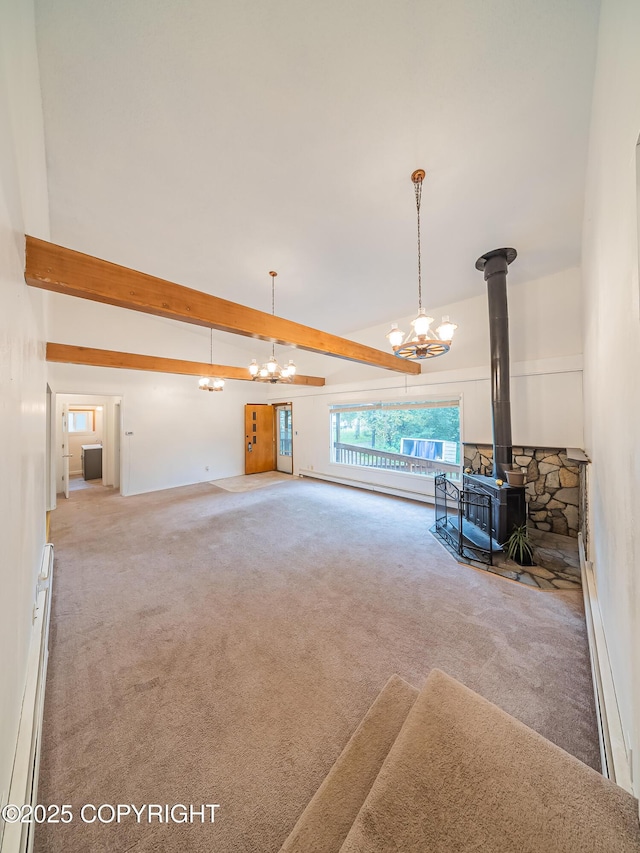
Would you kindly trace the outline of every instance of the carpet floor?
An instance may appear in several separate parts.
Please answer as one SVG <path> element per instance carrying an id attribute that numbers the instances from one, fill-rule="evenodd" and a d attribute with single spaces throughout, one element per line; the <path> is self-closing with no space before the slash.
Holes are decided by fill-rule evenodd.
<path id="1" fill-rule="evenodd" d="M 287 483 L 293 480 L 292 475 L 276 471 L 270 471 L 261 473 L 247 475 L 243 475 L 211 481 L 210 484 L 227 491 L 242 493 L 269 486 L 279 483 Z"/>
<path id="2" fill-rule="evenodd" d="M 39 797 L 41 803 L 72 804 L 73 822 L 41 825 L 36 832 L 36 852 L 212 851 L 216 853 L 267 853 L 278 850 L 382 687 L 394 672 L 420 688 L 434 666 L 442 669 L 586 763 L 598 768 L 599 754 L 581 592 L 542 592 L 459 565 L 428 532 L 434 512 L 426 505 L 325 483 L 295 479 L 288 485 L 238 494 L 204 484 L 127 498 L 107 489 L 79 491 L 52 513 L 52 539 L 57 549 Z M 80 807 L 84 804 L 220 804 L 214 824 L 138 823 L 129 818 L 106 824 L 81 822 Z"/>

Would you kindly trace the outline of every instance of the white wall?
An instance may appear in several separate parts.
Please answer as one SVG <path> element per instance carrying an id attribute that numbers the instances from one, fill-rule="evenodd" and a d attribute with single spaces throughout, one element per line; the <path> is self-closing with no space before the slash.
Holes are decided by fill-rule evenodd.
<path id="1" fill-rule="evenodd" d="M 581 280 L 579 268 L 570 268 L 559 273 L 516 285 L 507 280 L 510 334 L 510 355 L 512 362 L 526 362 L 547 357 L 569 356 L 582 353 L 581 305 Z M 459 326 L 454 337 L 454 345 L 446 357 L 440 357 L 423 363 L 423 372 L 436 373 L 490 363 L 487 285 L 481 272 L 476 271 L 470 263 L 470 275 L 475 279 L 478 295 L 464 301 L 439 307 L 425 305 L 437 326 L 442 316 L 446 314 Z M 399 322 L 400 328 L 408 332 L 415 313 L 405 318 L 389 318 L 389 323 L 357 334 L 354 338 L 372 346 L 388 349 L 386 335 L 392 322 Z M 526 248 L 510 266 L 509 271 L 514 270 L 519 264 L 526 265 Z"/>
<path id="2" fill-rule="evenodd" d="M 24 233 L 31 230 L 48 237 L 48 205 L 45 174 L 44 145 L 32 2 L 9 0 L 2 5 L 2 25 L 0 29 L 0 483 L 0 537 L 2 556 L 0 568 L 0 798 L 5 802 L 11 773 L 24 686 L 35 586 L 45 539 L 45 497 L 46 373 L 44 350 L 43 294 L 28 289 L 24 282 Z"/>
<path id="3" fill-rule="evenodd" d="M 123 427 L 121 438 L 122 475 L 121 494 L 129 495 L 244 474 L 244 403 L 264 401 L 266 394 L 264 386 L 249 382 L 228 380 L 223 391 L 217 394 L 198 390 L 198 378 L 147 372 L 57 364 L 49 364 L 49 383 L 57 394 L 118 395 L 122 397 Z M 208 329 L 70 297 L 50 293 L 49 341 L 205 362 L 210 362 L 210 334 Z M 254 356 L 259 359 L 266 357 L 271 348 L 265 342 L 214 332 L 213 362 L 246 367 Z"/>
<path id="4" fill-rule="evenodd" d="M 629 0 L 603 0 L 592 119 L 583 240 L 584 332 L 589 345 L 585 349 L 585 419 L 586 451 L 592 460 L 590 486 L 590 556 L 594 565 L 608 648 L 623 725 L 632 753 L 636 794 L 640 789 L 640 546 L 638 537 L 640 505 L 640 339 L 637 219 L 638 213 L 636 150 L 640 125 L 640 4 Z"/>
<path id="5" fill-rule="evenodd" d="M 487 299 L 483 284 L 483 295 L 438 310 L 434 315 L 448 313 L 459 325 L 451 352 L 445 356 L 423 363 L 423 374 L 413 377 L 352 365 L 300 353 L 295 356 L 305 373 L 324 369 L 329 383 L 323 388 L 292 388 L 271 390 L 270 399 L 293 399 L 294 459 L 296 473 L 305 470 L 395 488 L 421 495 L 433 493 L 433 482 L 410 476 L 336 465 L 330 462 L 329 406 L 338 403 L 429 399 L 443 397 L 461 399 L 461 420 L 463 441 L 491 444 L 490 356 Z M 537 281 L 509 288 L 512 420 L 514 444 L 541 447 L 582 446 L 582 350 L 579 270 L 572 269 Z M 366 343 L 380 347 L 388 327 L 377 327 L 354 336 Z"/>
<path id="6" fill-rule="evenodd" d="M 211 393 L 199 390 L 197 377 L 166 375 L 146 372 L 56 364 L 50 364 L 50 385 L 59 393 L 73 394 L 119 395 L 122 399 L 121 466 L 122 476 L 120 487 L 124 496 L 244 474 L 244 404 L 253 400 L 259 402 L 264 396 L 264 389 L 248 382 L 228 381 L 223 392 Z"/>
<path id="7" fill-rule="evenodd" d="M 560 273 L 514 286 L 508 279 L 508 295 L 510 330 L 510 354 L 512 363 L 525 363 L 552 358 L 581 355 L 582 351 L 581 298 L 581 277 L 579 268 L 570 268 Z M 442 306 L 425 305 L 438 324 L 442 315 L 448 314 L 459 327 L 455 334 L 453 347 L 446 356 L 423 362 L 423 374 L 432 375 L 459 369 L 490 365 L 487 289 L 482 274 L 474 269 L 472 258 L 469 275 L 476 284 L 477 297 Z M 324 375 L 331 384 L 376 379 L 383 375 L 378 368 L 368 368 L 339 359 L 328 359 L 298 350 L 289 350 L 299 367 L 299 372 Z M 388 350 L 386 335 L 392 322 L 396 322 L 407 333 L 418 307 L 409 317 L 390 316 L 388 323 L 349 334 L 352 339 L 379 349 Z M 526 247 L 511 267 L 526 263 Z"/>

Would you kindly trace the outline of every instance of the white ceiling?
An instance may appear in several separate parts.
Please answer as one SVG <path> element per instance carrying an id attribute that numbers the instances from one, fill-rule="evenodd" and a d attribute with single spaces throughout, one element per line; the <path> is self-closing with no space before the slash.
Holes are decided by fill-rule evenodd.
<path id="1" fill-rule="evenodd" d="M 415 208 L 410 173 L 420 166 L 427 171 L 423 194 L 423 263 L 427 309 L 479 294 L 485 285 L 473 266 L 478 255 L 497 246 L 514 245 L 520 253 L 509 280 L 517 284 L 579 264 L 583 192 L 599 1 L 591 0 L 149 0 L 36 0 L 53 241 L 264 310 L 270 310 L 269 269 L 277 269 L 276 314 L 341 334 L 412 314 L 416 304 Z"/>

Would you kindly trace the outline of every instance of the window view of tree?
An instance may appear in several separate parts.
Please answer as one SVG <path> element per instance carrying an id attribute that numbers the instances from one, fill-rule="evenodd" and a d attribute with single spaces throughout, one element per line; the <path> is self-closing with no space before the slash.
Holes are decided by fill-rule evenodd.
<path id="1" fill-rule="evenodd" d="M 452 469 L 460 464 L 460 427 L 459 408 L 457 402 L 449 404 L 410 404 L 405 408 L 400 408 L 395 404 L 380 404 L 359 408 L 354 406 L 334 407 L 332 411 L 332 433 L 334 452 L 334 461 L 373 467 L 389 468 L 422 474 L 433 473 L 434 465 L 418 465 L 417 459 L 441 461 Z M 379 453 L 357 452 L 361 449 Z"/>

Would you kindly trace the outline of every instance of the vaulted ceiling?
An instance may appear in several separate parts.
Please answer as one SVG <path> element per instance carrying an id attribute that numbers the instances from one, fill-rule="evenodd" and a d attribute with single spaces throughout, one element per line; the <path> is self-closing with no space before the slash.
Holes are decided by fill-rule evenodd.
<path id="1" fill-rule="evenodd" d="M 413 313 L 416 306 L 415 208 L 410 173 L 419 166 L 427 171 L 423 194 L 423 249 L 427 308 L 477 295 L 485 285 L 473 266 L 477 256 L 496 246 L 514 245 L 520 253 L 509 282 L 529 280 L 579 264 L 583 190 L 599 2 L 590 0 L 240 0 L 37 0 L 37 33 L 42 82 L 52 230 L 54 242 L 263 310 L 270 310 L 270 269 L 277 270 L 276 314 L 341 335 Z"/>

